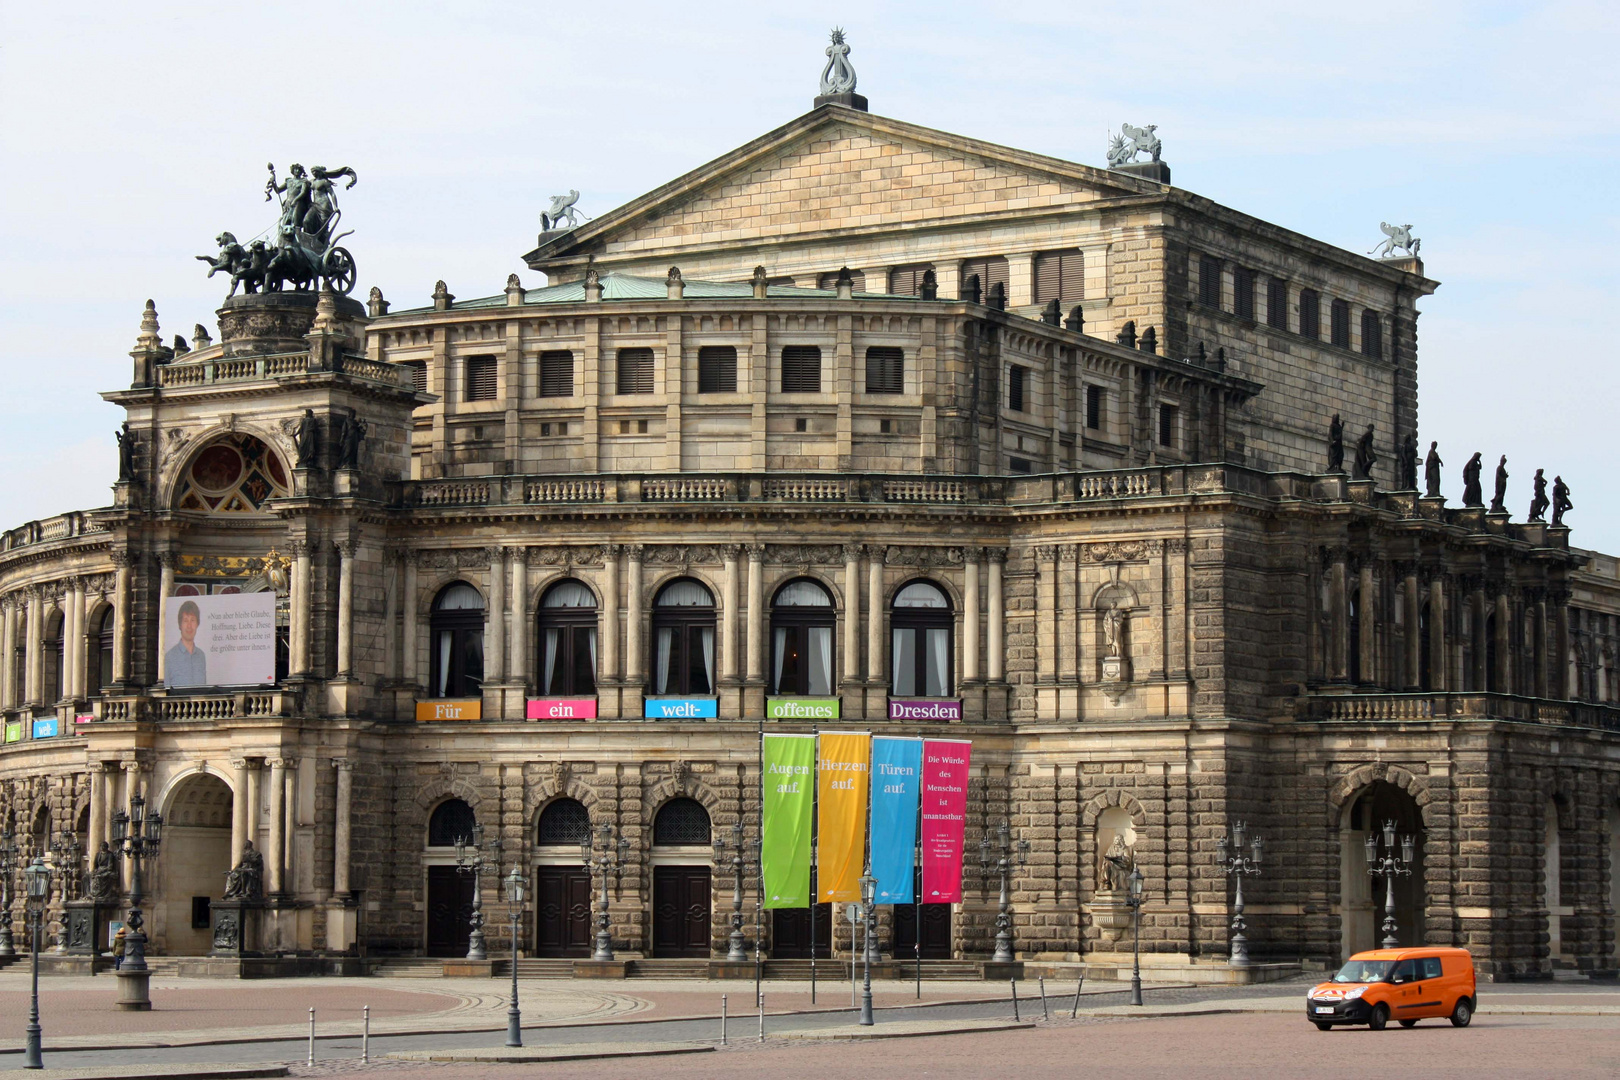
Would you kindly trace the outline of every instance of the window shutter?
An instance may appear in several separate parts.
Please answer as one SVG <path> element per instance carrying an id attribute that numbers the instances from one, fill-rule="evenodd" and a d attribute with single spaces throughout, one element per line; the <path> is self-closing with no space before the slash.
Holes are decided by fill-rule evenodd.
<path id="1" fill-rule="evenodd" d="M 1221 304 L 1221 261 L 1211 256 L 1203 256 L 1200 260 L 1199 279 L 1199 300 L 1202 305 L 1218 309 Z"/>
<path id="2" fill-rule="evenodd" d="M 902 347 L 872 346 L 866 350 L 866 392 L 873 394 L 899 394 L 904 392 L 904 353 Z"/>
<path id="3" fill-rule="evenodd" d="M 819 393 L 821 389 L 821 352 L 818 346 L 784 346 L 782 350 L 781 389 L 783 393 Z"/>
<path id="4" fill-rule="evenodd" d="M 1314 290 L 1304 289 L 1300 293 L 1300 323 L 1299 332 L 1301 336 L 1317 340 L 1320 336 L 1320 323 L 1319 296 Z"/>
<path id="5" fill-rule="evenodd" d="M 1331 305 L 1330 327 L 1331 343 L 1337 347 L 1350 348 L 1350 329 L 1349 306 L 1348 301 L 1341 299 L 1334 299 Z"/>
<path id="6" fill-rule="evenodd" d="M 1239 318 L 1252 321 L 1255 317 L 1254 287 L 1255 275 L 1253 271 L 1242 268 L 1234 268 L 1234 314 Z"/>
<path id="7" fill-rule="evenodd" d="M 404 366 L 410 369 L 413 392 L 420 393 L 428 392 L 427 366 L 425 362 L 408 362 Z"/>
<path id="8" fill-rule="evenodd" d="M 1176 445 L 1176 433 L 1178 410 L 1176 406 L 1167 404 L 1161 404 L 1159 420 L 1159 445 L 1173 449 Z"/>
<path id="9" fill-rule="evenodd" d="M 970 275 L 977 274 L 981 285 L 981 302 L 989 300 L 993 284 L 1000 283 L 1005 290 L 1010 283 L 1010 279 L 1008 263 L 1005 257 L 997 256 L 963 261 L 960 271 L 960 281 L 965 282 Z"/>
<path id="10" fill-rule="evenodd" d="M 1084 288 L 1084 266 L 1082 253 L 1076 251 L 1037 252 L 1034 263 L 1035 291 L 1035 302 L 1045 304 L 1055 299 L 1065 304 L 1077 302 L 1083 298 Z"/>
<path id="11" fill-rule="evenodd" d="M 618 349 L 616 371 L 616 393 L 621 394 L 649 394 L 654 392 L 654 354 L 651 348 L 638 347 Z"/>
<path id="12" fill-rule="evenodd" d="M 817 288 L 825 290 L 834 290 L 837 286 L 837 279 L 840 274 L 836 271 L 819 274 Z M 865 291 L 864 271 L 851 269 L 850 273 L 853 291 L 858 292 Z"/>
<path id="13" fill-rule="evenodd" d="M 496 362 L 494 356 L 475 356 L 466 358 L 465 363 L 466 382 L 464 400 L 469 401 L 482 401 L 495 400 L 497 395 Z"/>
<path id="14" fill-rule="evenodd" d="M 1025 400 L 1026 378 L 1028 369 L 1019 365 L 1011 365 L 1009 370 L 1007 407 L 1012 411 L 1021 412 L 1025 411 Z"/>
<path id="15" fill-rule="evenodd" d="M 1267 324 L 1273 328 L 1283 330 L 1288 329 L 1288 316 L 1287 283 L 1282 279 L 1274 277 L 1269 281 L 1267 299 Z"/>
<path id="16" fill-rule="evenodd" d="M 1104 391 L 1102 387 L 1093 385 L 1086 388 L 1086 425 L 1088 429 L 1098 430 L 1102 428 L 1103 397 Z"/>
<path id="17" fill-rule="evenodd" d="M 1370 358 L 1383 359 L 1382 340 L 1382 325 L 1381 320 L 1377 312 L 1368 309 L 1363 311 L 1361 320 L 1362 326 L 1362 353 Z"/>
<path id="18" fill-rule="evenodd" d="M 699 351 L 699 393 L 732 393 L 737 391 L 737 349 L 732 346 L 702 346 Z"/>
<path id="19" fill-rule="evenodd" d="M 572 352 L 568 350 L 550 350 L 540 353 L 540 397 L 568 397 L 573 395 L 574 367 Z"/>
<path id="20" fill-rule="evenodd" d="M 892 268 L 890 272 L 889 281 L 889 293 L 897 295 L 916 296 L 920 295 L 924 274 L 935 267 L 932 263 L 922 263 Z"/>

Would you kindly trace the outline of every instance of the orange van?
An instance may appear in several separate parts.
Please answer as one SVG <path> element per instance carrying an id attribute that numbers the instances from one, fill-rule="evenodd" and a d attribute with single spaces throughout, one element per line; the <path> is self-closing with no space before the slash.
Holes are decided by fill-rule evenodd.
<path id="1" fill-rule="evenodd" d="M 1466 950 L 1455 948 L 1397 948 L 1359 952 L 1349 959 L 1331 981 L 1319 984 L 1307 993 L 1306 1014 L 1319 1030 L 1328 1031 L 1335 1025 L 1366 1024 L 1373 1030 L 1382 1030 L 1392 1018 L 1406 1028 L 1425 1018 L 1448 1018 L 1455 1027 L 1467 1027 L 1477 1006 L 1476 978 L 1471 956 Z"/>

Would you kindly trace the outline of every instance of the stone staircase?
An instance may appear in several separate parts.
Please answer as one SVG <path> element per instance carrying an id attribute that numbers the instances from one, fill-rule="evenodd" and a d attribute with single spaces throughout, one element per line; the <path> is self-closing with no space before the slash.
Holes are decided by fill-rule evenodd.
<path id="1" fill-rule="evenodd" d="M 394 957 L 382 960 L 369 970 L 369 974 L 376 977 L 393 978 L 441 978 L 443 974 L 443 959 L 435 957 Z"/>

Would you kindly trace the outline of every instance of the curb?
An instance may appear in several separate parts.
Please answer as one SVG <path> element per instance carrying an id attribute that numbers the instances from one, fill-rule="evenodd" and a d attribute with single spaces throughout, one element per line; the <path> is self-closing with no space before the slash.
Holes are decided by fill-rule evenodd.
<path id="1" fill-rule="evenodd" d="M 696 1043 L 653 1043 L 640 1045 L 603 1043 L 599 1044 L 566 1044 L 558 1046 L 526 1048 L 504 1048 L 394 1052 L 386 1055 L 387 1060 L 447 1063 L 471 1063 L 494 1064 L 553 1062 L 617 1058 L 666 1056 L 715 1051 L 715 1045 Z"/>
<path id="2" fill-rule="evenodd" d="M 156 1065 L 152 1066 L 100 1067 L 45 1069 L 32 1072 L 30 1076 L 39 1080 L 247 1080 L 289 1076 L 289 1067 L 283 1064 L 267 1065 L 249 1065 L 211 1064 L 191 1065 L 180 1064 L 171 1066 Z"/>

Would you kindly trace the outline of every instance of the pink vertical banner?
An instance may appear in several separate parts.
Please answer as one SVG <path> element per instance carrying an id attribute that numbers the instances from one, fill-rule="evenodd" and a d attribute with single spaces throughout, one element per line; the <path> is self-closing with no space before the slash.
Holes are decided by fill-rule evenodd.
<path id="1" fill-rule="evenodd" d="M 921 797 L 921 817 L 922 903 L 960 902 L 962 898 L 962 874 L 966 808 L 971 750 L 971 742 L 954 740 L 924 740 Z"/>

